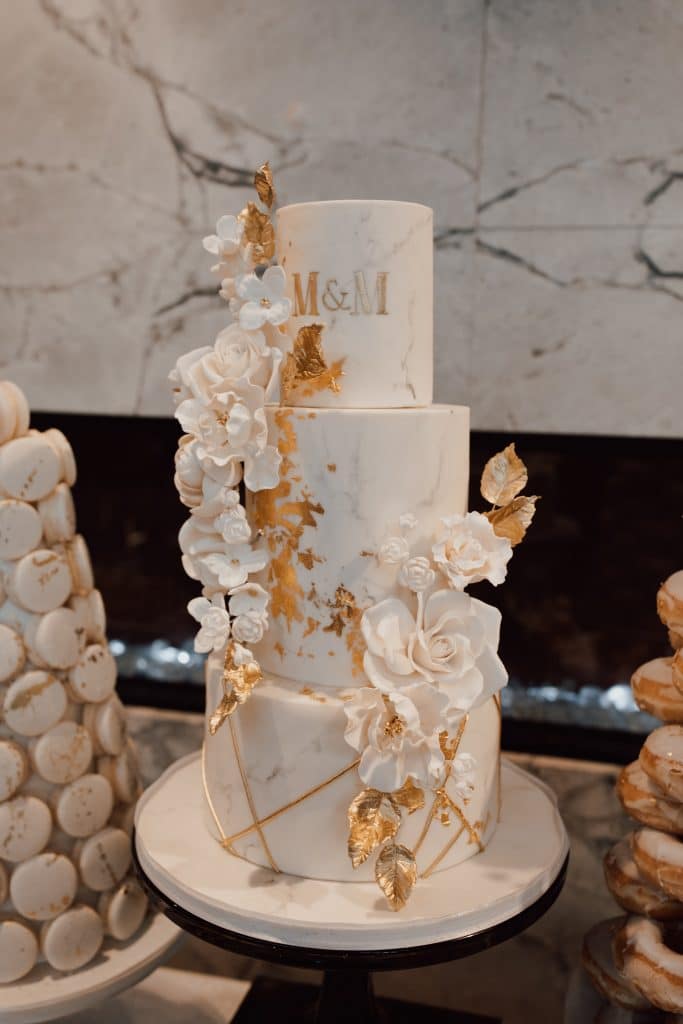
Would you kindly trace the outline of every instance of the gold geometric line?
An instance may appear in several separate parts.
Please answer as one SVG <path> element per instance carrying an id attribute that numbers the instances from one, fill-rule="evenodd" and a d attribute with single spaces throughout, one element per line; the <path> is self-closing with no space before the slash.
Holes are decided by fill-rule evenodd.
<path id="1" fill-rule="evenodd" d="M 272 821 L 322 790 L 356 768 L 360 762 L 359 757 L 350 764 L 340 770 L 334 775 L 302 794 L 296 799 L 272 812 L 260 819 L 255 820 L 253 824 L 228 837 L 224 837 L 224 843 L 233 843 Z"/>
<path id="2" fill-rule="evenodd" d="M 437 813 L 439 804 L 441 803 L 441 795 L 437 794 L 435 797 L 423 828 L 413 850 L 415 857 L 426 838 L 432 823 Z M 469 719 L 469 715 L 465 715 L 460 723 L 455 737 L 452 757 L 448 760 L 444 781 L 441 788 L 444 788 L 452 772 L 452 762 L 456 755 Z"/>
<path id="3" fill-rule="evenodd" d="M 471 841 L 477 844 L 480 852 L 483 852 L 484 848 L 477 831 L 476 827 L 471 825 L 469 821 L 462 811 L 447 793 L 444 792 L 444 797 L 450 809 L 459 819 L 468 832 Z"/>
<path id="4" fill-rule="evenodd" d="M 452 836 L 444 848 L 434 859 L 431 863 L 421 874 L 421 878 L 427 878 L 435 869 L 458 840 L 465 830 L 465 825 L 462 823 L 460 828 L 454 836 Z"/>
<path id="5" fill-rule="evenodd" d="M 263 848 L 271 868 L 275 872 L 279 874 L 280 870 L 275 863 L 266 839 L 259 822 L 247 776 L 243 766 L 234 726 L 233 717 L 228 718 L 234 751 L 240 774 L 245 794 L 253 821 Z M 231 840 L 223 840 L 229 844 Z"/>
<path id="6" fill-rule="evenodd" d="M 208 787 L 206 775 L 206 744 L 202 743 L 201 760 L 202 778 L 205 798 L 209 807 L 212 816 L 217 829 L 220 835 L 222 844 L 224 844 L 226 837 L 214 806 Z"/>

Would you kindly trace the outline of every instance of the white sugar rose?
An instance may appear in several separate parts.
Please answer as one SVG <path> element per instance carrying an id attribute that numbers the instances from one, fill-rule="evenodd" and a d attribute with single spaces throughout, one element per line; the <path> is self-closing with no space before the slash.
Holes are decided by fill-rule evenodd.
<path id="1" fill-rule="evenodd" d="M 174 402 L 177 405 L 191 398 L 205 398 L 205 388 L 201 378 L 197 379 L 197 367 L 201 366 L 201 361 L 204 356 L 212 352 L 212 346 L 203 346 L 183 354 L 178 358 L 174 367 L 169 374 L 168 378 L 172 385 L 172 394 Z"/>
<path id="2" fill-rule="evenodd" d="M 456 515 L 442 519 L 443 529 L 432 549 L 434 560 L 454 589 L 462 590 L 469 585 L 486 579 L 495 586 L 501 584 L 506 576 L 508 562 L 513 554 L 509 539 L 498 536 L 486 516 L 477 512 L 470 512 L 464 516 Z"/>
<path id="3" fill-rule="evenodd" d="M 399 584 L 416 593 L 424 592 L 434 584 L 436 575 L 428 559 L 422 556 L 415 556 L 404 561 L 398 575 Z"/>
<path id="4" fill-rule="evenodd" d="M 233 323 L 218 334 L 212 352 L 204 356 L 202 360 L 205 375 L 212 383 L 215 391 L 223 389 L 224 382 L 244 378 L 263 388 L 266 402 L 273 387 L 277 369 L 282 357 L 281 350 L 269 347 L 263 331 L 245 331 L 239 324 Z"/>
<path id="5" fill-rule="evenodd" d="M 390 536 L 380 546 L 377 556 L 379 563 L 385 565 L 395 565 L 400 564 L 409 557 L 410 550 L 407 540 L 401 536 Z"/>
<path id="6" fill-rule="evenodd" d="M 345 735 L 346 742 L 361 754 L 359 774 L 365 784 L 384 792 L 391 792 L 401 787 L 409 777 L 422 786 L 432 788 L 440 784 L 443 778 L 445 762 L 439 741 L 439 733 L 449 728 L 448 697 L 426 682 L 415 682 L 401 690 L 384 694 L 373 688 L 367 687 L 355 691 L 353 698 L 343 705 L 347 720 Z"/>
<path id="7" fill-rule="evenodd" d="M 245 508 L 237 500 L 231 502 L 215 519 L 214 525 L 227 544 L 243 543 L 251 540 L 251 528 L 247 520 Z M 237 494 L 233 490 L 232 494 L 237 498 Z"/>
<path id="8" fill-rule="evenodd" d="M 253 273 L 240 276 L 236 281 L 237 302 L 241 303 L 238 312 L 240 326 L 246 330 L 257 330 L 267 323 L 277 326 L 285 322 L 291 314 L 291 300 L 285 296 L 286 276 L 282 267 L 273 266 L 268 268 L 262 276 Z"/>
<path id="9" fill-rule="evenodd" d="M 426 680 L 448 694 L 450 707 L 463 712 L 481 704 L 506 684 L 507 675 L 497 655 L 500 617 L 498 610 L 461 592 L 444 589 L 432 593 L 426 600 L 418 593 L 416 615 L 398 598 L 389 598 L 367 609 L 360 622 L 367 647 L 364 657 L 364 669 L 370 681 L 380 690 L 389 693 L 417 680 Z"/>
<path id="10" fill-rule="evenodd" d="M 204 597 L 199 597 L 190 601 L 187 607 L 190 614 L 200 624 L 200 628 L 195 638 L 194 648 L 197 653 L 204 653 L 221 650 L 228 641 L 230 634 L 230 618 L 225 609 L 223 597 L 218 595 L 209 600 Z"/>
<path id="11" fill-rule="evenodd" d="M 264 632 L 264 623 L 259 617 L 249 614 L 241 614 L 234 619 L 232 629 L 234 637 L 240 642 L 251 644 L 256 643 L 262 639 Z"/>

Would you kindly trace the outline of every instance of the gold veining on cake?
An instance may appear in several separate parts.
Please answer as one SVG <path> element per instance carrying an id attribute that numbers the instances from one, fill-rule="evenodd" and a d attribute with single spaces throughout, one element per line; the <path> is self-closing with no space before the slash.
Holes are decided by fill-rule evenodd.
<path id="1" fill-rule="evenodd" d="M 320 624 L 319 620 L 318 620 L 311 616 L 307 616 L 307 625 L 303 635 L 304 639 L 309 636 L 319 628 Z"/>
<path id="2" fill-rule="evenodd" d="M 333 473 L 334 471 L 335 473 L 337 468 L 336 463 L 328 463 L 327 466 L 328 471 Z"/>
<path id="3" fill-rule="evenodd" d="M 307 570 L 311 571 L 315 563 L 322 564 L 325 560 L 314 552 L 312 548 L 309 548 L 297 553 L 298 560 Z"/>
<path id="4" fill-rule="evenodd" d="M 362 634 L 360 625 L 364 609 L 359 608 L 355 596 L 341 583 L 336 589 L 333 601 L 326 603 L 332 613 L 330 621 L 327 626 L 323 627 L 325 632 L 334 632 L 338 638 L 344 637 L 345 644 L 351 657 L 353 677 L 363 673 L 363 658 L 365 650 L 365 644 Z"/>
<path id="5" fill-rule="evenodd" d="M 281 372 L 281 383 L 282 403 L 286 405 L 294 392 L 299 397 L 310 397 L 320 391 L 329 390 L 336 394 L 342 389 L 338 379 L 343 375 L 344 359 L 337 360 L 329 367 L 324 354 L 320 335 L 324 328 L 323 324 L 311 324 L 300 328 L 293 342 L 292 351 L 286 355 Z"/>
<path id="6" fill-rule="evenodd" d="M 263 533 L 271 557 L 267 571 L 271 603 L 271 613 L 274 618 L 285 617 L 289 629 L 294 621 L 303 622 L 301 603 L 305 593 L 299 581 L 294 561 L 294 555 L 306 568 L 310 552 L 311 567 L 316 557 L 310 548 L 300 552 L 299 547 L 304 529 L 317 527 L 316 516 L 324 514 L 324 507 L 315 501 L 304 486 L 298 499 L 292 498 L 292 485 L 300 479 L 293 474 L 294 465 L 293 456 L 299 447 L 291 409 L 277 409 L 274 416 L 278 432 L 278 449 L 282 458 L 279 484 L 274 488 L 253 493 L 254 526 Z"/>

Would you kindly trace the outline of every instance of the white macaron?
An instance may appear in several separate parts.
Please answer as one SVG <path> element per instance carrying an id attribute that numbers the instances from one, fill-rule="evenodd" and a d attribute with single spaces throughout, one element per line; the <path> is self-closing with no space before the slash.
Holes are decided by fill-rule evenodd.
<path id="1" fill-rule="evenodd" d="M 13 731 L 23 736 L 34 737 L 44 733 L 61 720 L 66 710 L 68 701 L 66 690 L 58 678 L 41 670 L 35 670 L 23 674 L 8 687 L 3 704 L 4 717 L 7 724 Z"/>
<path id="2" fill-rule="evenodd" d="M 117 670 L 115 660 L 108 648 L 100 644 L 92 644 L 85 648 L 75 665 L 70 669 L 68 683 L 70 693 L 73 699 L 79 702 L 99 703 L 110 697 L 115 687 Z"/>
<path id="3" fill-rule="evenodd" d="M 89 837 L 102 829 L 107 823 L 112 811 L 114 800 L 112 787 L 108 780 L 102 775 L 90 773 L 82 776 L 62 789 L 55 802 L 55 813 L 58 825 L 70 836 L 81 838 Z"/>
<path id="4" fill-rule="evenodd" d="M 15 563 L 14 568 L 7 581 L 7 591 L 13 602 L 33 613 L 45 613 L 63 605 L 72 592 L 72 578 L 69 561 L 55 550 L 45 548 L 36 550 L 24 556 Z"/>
<path id="5" fill-rule="evenodd" d="M 31 758 L 36 771 L 46 781 L 62 785 L 72 782 L 86 773 L 92 760 L 92 742 L 89 732 L 82 725 L 72 721 L 63 721 L 56 725 L 31 744 Z"/>
<path id="6" fill-rule="evenodd" d="M 73 595 L 69 602 L 69 607 L 74 610 L 88 642 L 106 643 L 106 613 L 102 596 L 99 590 L 93 588 L 87 596 Z"/>
<path id="7" fill-rule="evenodd" d="M 0 481 L 2 491 L 9 496 L 26 501 L 39 501 L 52 492 L 62 477 L 62 465 L 60 456 L 54 447 L 39 432 L 8 441 L 0 449 Z"/>
<path id="8" fill-rule="evenodd" d="M 60 971 L 73 971 L 85 965 L 95 957 L 102 945 L 104 929 L 101 917 L 92 907 L 78 904 L 41 928 L 41 950 L 46 960 L 53 969 Z"/>
<path id="9" fill-rule="evenodd" d="M 108 700 L 98 704 L 87 704 L 83 710 L 83 724 L 90 732 L 95 742 L 96 753 L 117 756 L 122 753 L 126 739 L 126 720 L 124 706 L 114 693 Z"/>
<path id="10" fill-rule="evenodd" d="M 26 659 L 26 651 L 21 635 L 10 627 L 0 623 L 0 682 L 4 683 L 12 679 L 21 671 Z"/>
<path id="11" fill-rule="evenodd" d="M 49 442 L 58 454 L 61 466 L 61 476 L 68 486 L 73 486 L 76 480 L 77 475 L 75 458 L 72 447 L 68 440 L 62 432 L 55 428 L 50 428 L 43 433 L 43 438 Z"/>
<path id="12" fill-rule="evenodd" d="M 29 763 L 24 749 L 17 743 L 10 739 L 0 739 L 0 801 L 9 800 L 20 788 L 27 779 L 29 771 Z M 0 900 L 0 904 L 4 901 Z"/>
<path id="13" fill-rule="evenodd" d="M 50 920 L 58 916 L 72 904 L 76 893 L 78 882 L 77 870 L 71 860 L 62 854 L 48 852 L 40 854 L 18 865 L 12 874 L 10 881 L 10 897 L 17 911 L 29 920 Z"/>
<path id="14" fill-rule="evenodd" d="M 47 804 L 35 796 L 19 796 L 0 804 L 0 858 L 13 863 L 21 862 L 42 852 L 48 844 L 52 830 L 52 815 Z"/>
<path id="15" fill-rule="evenodd" d="M 39 513 L 34 506 L 27 502 L 11 498 L 0 500 L 0 559 L 7 560 L 15 560 L 36 549 L 40 543 L 43 532 L 43 524 Z"/>
<path id="16" fill-rule="evenodd" d="M 75 612 L 70 607 L 61 607 L 44 615 L 30 625 L 25 634 L 30 655 L 33 651 L 38 659 L 54 669 L 66 670 L 76 664 L 84 646 L 82 627 Z"/>
<path id="17" fill-rule="evenodd" d="M 96 892 L 102 892 L 116 885 L 124 878 L 131 864 L 131 842 L 129 837 L 122 829 L 107 827 L 74 847 L 74 854 L 76 858 L 82 882 L 90 889 Z"/>
<path id="18" fill-rule="evenodd" d="M 38 503 L 38 507 L 43 533 L 48 544 L 62 543 L 67 542 L 74 536 L 76 528 L 76 516 L 74 503 L 70 488 L 66 483 L 60 483 L 50 495 Z"/>
<path id="19" fill-rule="evenodd" d="M 130 740 L 128 740 L 124 749 L 119 756 L 105 756 L 97 758 L 97 770 L 108 778 L 111 783 L 118 800 L 124 803 L 131 803 L 136 800 L 139 790 L 139 780 L 135 753 Z"/>
<path id="20" fill-rule="evenodd" d="M 10 983 L 15 982 L 24 977 L 31 971 L 36 962 L 38 954 L 38 942 L 34 934 L 28 926 L 15 920 L 0 921 L 0 983 Z"/>
<path id="21" fill-rule="evenodd" d="M 112 891 L 103 893 L 98 901 L 98 910 L 103 919 L 106 932 L 118 941 L 127 941 L 138 931 L 144 920 L 148 905 L 148 898 L 137 881 L 129 877 Z"/>
<path id="22" fill-rule="evenodd" d="M 73 593 L 84 597 L 94 588 L 94 578 L 90 556 L 86 542 L 81 534 L 75 534 L 72 539 L 65 543 L 55 545 L 55 550 L 63 554 L 69 566 L 71 572 Z"/>

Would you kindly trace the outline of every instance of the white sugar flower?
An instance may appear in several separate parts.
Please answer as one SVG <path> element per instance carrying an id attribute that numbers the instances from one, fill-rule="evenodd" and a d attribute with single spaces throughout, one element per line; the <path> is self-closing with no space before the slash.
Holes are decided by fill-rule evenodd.
<path id="1" fill-rule="evenodd" d="M 240 326 L 246 330 L 257 330 L 267 323 L 277 326 L 285 322 L 291 314 L 291 300 L 284 295 L 286 280 L 285 271 L 278 266 L 268 267 L 262 277 L 254 273 L 243 275 L 237 280 L 237 295 L 242 304 L 239 309 Z"/>
<path id="2" fill-rule="evenodd" d="M 436 575 L 429 560 L 422 556 L 415 556 L 404 561 L 398 575 L 398 580 L 401 585 L 416 593 L 424 592 L 434 584 Z"/>
<path id="3" fill-rule="evenodd" d="M 173 400 L 176 406 L 191 398 L 204 397 L 203 393 L 198 394 L 194 385 L 191 375 L 191 369 L 201 361 L 202 357 L 212 352 L 212 346 L 203 346 L 183 354 L 178 358 L 174 367 L 169 374 L 168 378 L 172 385 L 172 392 Z"/>
<path id="4" fill-rule="evenodd" d="M 228 591 L 245 583 L 249 575 L 259 571 L 265 567 L 267 559 L 262 550 L 254 549 L 248 544 L 230 545 L 228 550 L 207 554 L 196 560 L 199 564 L 200 570 L 209 574 L 210 579 L 216 578 L 219 588 Z M 204 577 L 200 575 L 200 579 L 204 582 Z"/>
<path id="5" fill-rule="evenodd" d="M 195 638 L 194 648 L 197 653 L 204 653 L 221 650 L 228 641 L 230 634 L 230 618 L 225 609 L 223 596 L 215 595 L 210 601 L 205 597 L 194 598 L 187 606 L 190 614 L 200 624 L 200 628 Z"/>
<path id="6" fill-rule="evenodd" d="M 262 639 L 264 632 L 264 624 L 262 620 L 255 615 L 243 614 L 238 616 L 234 619 L 233 626 L 233 634 L 238 641 L 251 644 L 256 643 Z"/>
<path id="7" fill-rule="evenodd" d="M 442 519 L 444 528 L 432 549 L 434 560 L 454 589 L 462 590 L 469 585 L 486 579 L 495 586 L 501 584 L 506 576 L 508 562 L 512 555 L 512 548 L 509 540 L 496 534 L 489 520 L 482 513 L 470 512 L 464 516 L 456 515 Z"/>
<path id="8" fill-rule="evenodd" d="M 390 536 L 380 546 L 377 557 L 380 564 L 387 565 L 395 565 L 400 564 L 409 557 L 409 546 L 407 540 L 401 536 Z"/>
<path id="9" fill-rule="evenodd" d="M 175 471 L 174 482 L 183 504 L 192 509 L 201 505 L 202 501 L 202 488 L 204 476 L 196 451 L 196 443 L 190 435 L 186 435 L 180 439 L 175 458 Z"/>
<path id="10" fill-rule="evenodd" d="M 251 539 L 251 529 L 246 516 L 246 511 L 239 501 L 239 494 L 233 490 L 228 496 L 223 510 L 214 521 L 214 525 L 227 544 L 243 543 Z"/>
<path id="11" fill-rule="evenodd" d="M 233 508 L 235 504 L 239 504 L 239 492 L 233 483 L 225 484 L 213 479 L 205 473 L 202 480 L 201 497 L 201 503 L 192 509 L 192 515 L 205 519 L 210 519 L 215 524 L 215 519 L 224 511 Z M 235 462 L 230 464 L 239 468 L 239 463 Z"/>
<path id="12" fill-rule="evenodd" d="M 476 760 L 469 754 L 463 754 L 455 757 L 451 763 L 451 778 L 453 783 L 452 788 L 460 797 L 466 799 L 473 793 L 475 782 L 475 773 L 477 765 Z"/>
<path id="13" fill-rule="evenodd" d="M 262 331 L 245 331 L 237 324 L 231 324 L 219 333 L 212 347 L 203 347 L 181 355 L 169 377 L 174 384 L 174 398 L 177 405 L 189 399 L 195 399 L 209 406 L 215 394 L 243 379 L 264 389 L 264 401 L 267 401 L 276 384 L 278 367 L 282 357 L 280 350 L 269 346 Z"/>
<path id="14" fill-rule="evenodd" d="M 433 788 L 442 782 L 445 763 L 439 740 L 439 733 L 448 729 L 452 721 L 448 713 L 448 697 L 429 684 L 419 681 L 386 695 L 376 689 L 368 687 L 356 690 L 351 700 L 343 704 L 347 720 L 345 735 L 346 742 L 361 754 L 359 774 L 365 784 L 384 792 L 391 792 L 401 787 L 409 777 L 424 787 Z"/>
<path id="15" fill-rule="evenodd" d="M 248 614 L 256 616 L 262 620 L 267 620 L 267 607 L 270 599 L 268 593 L 259 583 L 250 582 L 230 590 L 230 613 L 235 616 Z"/>
<path id="16" fill-rule="evenodd" d="M 244 224 L 240 219 L 232 215 L 225 215 L 220 218 L 216 225 L 216 234 L 204 237 L 202 244 L 204 249 L 211 254 L 217 256 L 219 260 L 224 261 L 239 251 L 244 231 Z"/>
<path id="17" fill-rule="evenodd" d="M 396 598 L 388 598 L 367 609 L 361 618 L 361 627 L 367 646 L 364 658 L 364 667 L 367 677 L 378 689 L 388 693 L 419 680 L 426 680 L 448 694 L 450 707 L 463 712 L 481 704 L 505 685 L 508 676 L 497 655 L 500 617 L 498 610 L 461 592 L 444 589 L 432 593 L 425 601 L 422 593 L 417 596 L 417 615 L 413 614 L 404 602 Z"/>

